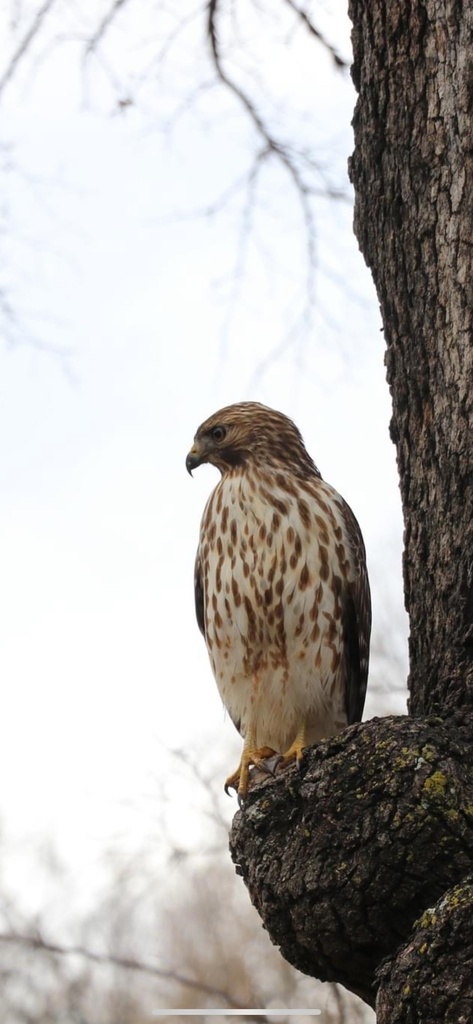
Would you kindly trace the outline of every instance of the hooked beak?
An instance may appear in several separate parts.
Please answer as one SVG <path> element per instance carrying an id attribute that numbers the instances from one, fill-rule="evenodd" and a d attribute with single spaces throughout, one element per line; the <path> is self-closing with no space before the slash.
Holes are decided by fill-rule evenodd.
<path id="1" fill-rule="evenodd" d="M 192 470 L 196 468 L 206 460 L 206 453 L 201 450 L 200 445 L 194 444 L 186 457 L 186 468 L 189 474 L 192 476 Z"/>

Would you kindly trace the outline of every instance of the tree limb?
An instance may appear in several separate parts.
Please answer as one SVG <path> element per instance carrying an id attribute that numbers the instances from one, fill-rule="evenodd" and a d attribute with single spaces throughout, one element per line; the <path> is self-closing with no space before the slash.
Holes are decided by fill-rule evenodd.
<path id="1" fill-rule="evenodd" d="M 0 97 L 6 86 L 15 73 L 22 58 L 27 52 L 32 42 L 43 26 L 44 19 L 57 0 L 46 0 L 38 10 L 29 28 L 25 34 L 11 58 L 7 67 L 0 79 Z"/>
<path id="2" fill-rule="evenodd" d="M 219 0 L 209 0 L 208 7 L 208 34 L 214 67 L 220 82 L 233 93 L 243 107 L 263 141 L 266 153 L 275 155 L 286 169 L 293 181 L 300 199 L 306 229 L 310 271 L 313 267 L 315 259 L 315 226 L 313 212 L 309 200 L 312 190 L 306 183 L 294 158 L 294 153 L 274 136 L 268 125 L 259 113 L 254 103 L 244 90 L 227 74 L 223 66 L 218 40 L 217 19 L 217 13 L 219 6 Z"/>
<path id="3" fill-rule="evenodd" d="M 317 28 L 306 12 L 297 6 L 294 0 L 283 0 L 301 20 L 311 35 L 313 35 L 325 48 L 329 53 L 335 64 L 339 68 L 348 68 L 350 63 L 341 58 L 335 49 L 331 45 L 324 36 Z"/>
<path id="4" fill-rule="evenodd" d="M 435 906 L 427 910 L 415 924 L 412 934 L 395 956 L 384 964 L 379 973 L 380 984 L 377 1001 L 377 1024 L 403 1024 L 407 1020 L 412 1024 L 420 1024 L 427 1020 L 432 1024 L 446 1024 L 471 1020 L 473 1016 L 473 939 L 471 925 L 473 906 L 473 877 L 469 878 L 444 894 Z"/>
<path id="5" fill-rule="evenodd" d="M 222 1001 L 228 1008 L 242 1009 L 241 1004 L 233 999 L 230 993 L 205 982 L 193 978 L 172 969 L 166 970 L 134 958 L 95 952 L 81 945 L 68 946 L 56 943 L 49 942 L 39 935 L 27 935 L 10 932 L 0 934 L 0 942 L 25 946 L 31 949 L 61 956 L 78 956 L 97 964 L 103 964 L 128 970 L 138 971 L 167 981 L 171 981 Z"/>
<path id="6" fill-rule="evenodd" d="M 453 886 L 470 874 L 473 845 L 473 751 L 461 726 L 435 718 L 414 720 L 403 717 L 380 719 L 353 726 L 339 736 L 316 745 L 307 752 L 300 773 L 294 767 L 253 790 L 243 811 L 235 815 L 230 842 L 232 856 L 271 938 L 288 961 L 303 972 L 327 981 L 339 981 L 374 1007 L 380 962 L 393 954 L 412 932 L 413 922 Z"/>

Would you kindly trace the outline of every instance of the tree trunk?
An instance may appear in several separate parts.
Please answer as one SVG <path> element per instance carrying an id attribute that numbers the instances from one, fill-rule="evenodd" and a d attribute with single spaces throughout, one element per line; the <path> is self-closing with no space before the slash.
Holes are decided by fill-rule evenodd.
<path id="1" fill-rule="evenodd" d="M 356 194 L 355 231 L 378 290 L 387 346 L 386 361 L 393 402 L 392 435 L 396 444 L 405 522 L 404 578 L 406 606 L 410 616 L 410 684 L 412 713 L 445 713 L 446 709 L 473 705 L 473 386 L 473 254 L 473 5 L 449 0 L 427 0 L 395 3 L 352 0 L 349 10 L 353 21 L 354 63 L 353 76 L 359 95 L 354 121 L 356 147 L 350 167 Z"/>
<path id="2" fill-rule="evenodd" d="M 396 444 L 405 522 L 404 574 L 406 606 L 410 616 L 410 718 L 383 719 L 355 727 L 307 752 L 300 775 L 295 769 L 261 785 L 233 823 L 231 852 L 270 934 L 288 960 L 303 971 L 323 979 L 340 981 L 374 1006 L 378 989 L 378 1020 L 384 1024 L 446 1021 L 457 1024 L 473 1019 L 472 907 L 473 799 L 473 329 L 473 6 L 455 0 L 389 3 L 385 0 L 350 0 L 354 47 L 353 76 L 359 95 L 354 118 L 355 149 L 350 168 L 356 196 L 355 231 L 378 290 L 387 348 L 386 362 L 393 403 L 392 436 Z"/>

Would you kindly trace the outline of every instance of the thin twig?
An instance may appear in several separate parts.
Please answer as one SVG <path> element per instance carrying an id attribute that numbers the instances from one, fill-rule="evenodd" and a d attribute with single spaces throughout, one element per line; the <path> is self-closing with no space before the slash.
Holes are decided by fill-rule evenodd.
<path id="1" fill-rule="evenodd" d="M 274 137 L 250 98 L 239 85 L 228 76 L 222 64 L 218 40 L 217 25 L 217 13 L 220 0 L 209 0 L 208 7 L 208 33 L 214 66 L 219 79 L 237 98 L 247 111 L 255 127 L 265 142 L 264 156 L 273 154 L 277 157 L 289 173 L 293 181 L 301 203 L 304 221 L 306 226 L 309 267 L 309 280 L 308 284 L 309 304 L 313 302 L 313 287 L 312 276 L 316 260 L 316 252 L 315 241 L 316 237 L 314 216 L 310 201 L 311 189 L 306 184 L 298 167 L 285 146 Z"/>
<path id="2" fill-rule="evenodd" d="M 238 99 L 245 108 L 259 133 L 264 140 L 268 149 L 276 154 L 289 171 L 299 187 L 305 190 L 305 186 L 297 169 L 292 162 L 285 148 L 270 132 L 267 126 L 261 117 L 252 101 L 239 85 L 228 76 L 223 67 L 218 43 L 217 26 L 217 11 L 220 0 L 209 0 L 208 9 L 208 33 L 214 66 L 219 79 Z"/>
<path id="3" fill-rule="evenodd" d="M 22 58 L 28 50 L 33 40 L 42 26 L 44 19 L 57 0 L 46 0 L 37 12 L 31 24 L 12 57 L 9 64 L 0 80 L 0 96 L 15 72 Z"/>
<path id="4" fill-rule="evenodd" d="M 325 48 L 329 53 L 335 64 L 339 68 L 350 68 L 350 63 L 341 58 L 336 51 L 319 30 L 318 30 L 305 11 L 299 8 L 293 0 L 285 0 L 286 4 L 295 12 L 302 21 L 307 29 Z"/>
<path id="5" fill-rule="evenodd" d="M 241 1003 L 236 1000 L 227 992 L 204 982 L 199 981 L 173 970 L 165 970 L 154 965 L 129 957 L 123 957 L 111 954 L 103 954 L 92 951 L 80 945 L 66 946 L 46 941 L 39 935 L 25 935 L 13 933 L 0 933 L 0 942 L 11 943 L 17 943 L 32 949 L 62 956 L 80 956 L 94 963 L 107 965 L 140 972 L 165 980 L 172 981 L 223 1001 L 229 1008 L 244 1009 Z"/>
<path id="6" fill-rule="evenodd" d="M 99 25 L 96 31 L 90 39 L 85 50 L 85 58 L 95 51 L 99 43 L 103 38 L 118 14 L 120 10 L 127 2 L 127 0 L 115 0 L 111 6 Z"/>

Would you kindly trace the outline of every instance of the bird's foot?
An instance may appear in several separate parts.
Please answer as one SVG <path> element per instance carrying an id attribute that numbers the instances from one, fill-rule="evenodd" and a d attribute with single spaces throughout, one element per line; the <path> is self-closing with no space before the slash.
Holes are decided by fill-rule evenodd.
<path id="1" fill-rule="evenodd" d="M 298 735 L 286 752 L 279 757 L 278 766 L 285 767 L 295 761 L 298 768 L 300 770 L 302 763 L 304 751 L 307 747 L 307 743 L 304 735 Z"/>
<path id="2" fill-rule="evenodd" d="M 238 769 L 231 775 L 227 779 L 224 786 L 225 792 L 229 795 L 229 789 L 235 789 L 237 793 L 239 807 L 243 807 L 248 792 L 251 766 L 263 771 L 267 774 L 274 775 L 274 771 L 276 766 L 279 762 L 280 755 L 270 747 L 266 746 L 261 748 L 244 748 Z"/>

